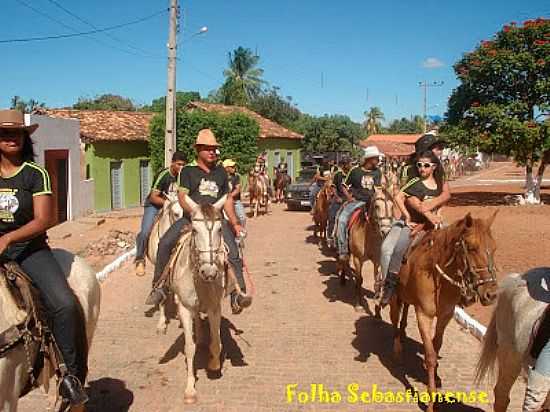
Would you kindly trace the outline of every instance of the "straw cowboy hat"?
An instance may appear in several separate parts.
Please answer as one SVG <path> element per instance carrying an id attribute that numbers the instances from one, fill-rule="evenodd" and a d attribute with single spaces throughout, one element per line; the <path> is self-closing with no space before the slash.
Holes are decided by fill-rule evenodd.
<path id="1" fill-rule="evenodd" d="M 236 162 L 232 159 L 227 159 L 223 161 L 223 167 L 234 167 L 236 164 Z"/>
<path id="2" fill-rule="evenodd" d="M 195 146 L 201 145 L 208 146 L 214 146 L 219 147 L 220 145 L 217 141 L 213 133 L 210 129 L 203 129 L 199 131 L 195 144 Z"/>
<path id="3" fill-rule="evenodd" d="M 363 160 L 375 157 L 380 157 L 382 154 L 376 146 L 369 146 L 364 149 L 363 156 L 362 155 Z"/>
<path id="4" fill-rule="evenodd" d="M 38 128 L 39 124 L 25 125 L 24 115 L 21 111 L 15 110 L 0 110 L 0 129 L 22 130 L 26 130 L 30 135 Z"/>

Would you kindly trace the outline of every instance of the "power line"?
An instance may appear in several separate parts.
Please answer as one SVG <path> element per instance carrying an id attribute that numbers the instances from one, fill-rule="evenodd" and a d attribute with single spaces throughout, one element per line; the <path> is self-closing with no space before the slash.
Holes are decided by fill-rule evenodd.
<path id="1" fill-rule="evenodd" d="M 83 32 L 79 32 L 71 34 L 54 35 L 50 36 L 34 37 L 24 38 L 6 39 L 0 40 L 0 44 L 9 43 L 16 43 L 27 42 L 40 41 L 60 39 L 77 37 L 106 32 L 137 24 L 151 19 L 156 17 L 167 12 L 169 9 L 163 9 L 163 10 L 139 19 L 124 23 L 99 29 Z"/>
<path id="2" fill-rule="evenodd" d="M 74 18 L 90 27 L 95 30 L 99 30 L 99 28 L 89 21 L 81 17 L 70 10 L 55 0 L 48 0 L 49 2 L 57 7 L 66 13 Z M 124 41 L 117 37 L 107 32 L 103 34 L 121 44 L 147 55 L 149 55 L 145 57 L 160 57 L 164 58 L 164 56 L 155 55 L 147 51 L 137 47 L 129 43 Z"/>

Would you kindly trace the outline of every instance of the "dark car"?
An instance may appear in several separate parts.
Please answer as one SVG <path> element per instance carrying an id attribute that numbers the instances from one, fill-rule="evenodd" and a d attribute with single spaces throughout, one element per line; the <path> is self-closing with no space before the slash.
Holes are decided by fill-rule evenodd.
<path id="1" fill-rule="evenodd" d="M 300 209 L 311 208 L 309 197 L 309 189 L 312 183 L 313 178 L 316 172 L 316 167 L 308 167 L 301 170 L 298 177 L 294 183 L 290 184 L 287 188 L 287 192 L 285 198 L 288 210 L 296 210 Z"/>

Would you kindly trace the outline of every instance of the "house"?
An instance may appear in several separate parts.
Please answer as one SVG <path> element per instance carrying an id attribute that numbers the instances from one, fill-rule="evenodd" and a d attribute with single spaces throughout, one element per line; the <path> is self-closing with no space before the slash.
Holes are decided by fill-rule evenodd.
<path id="1" fill-rule="evenodd" d="M 293 179 L 298 176 L 301 162 L 301 146 L 303 135 L 292 131 L 262 116 L 247 108 L 239 106 L 230 106 L 219 104 L 214 104 L 199 102 L 189 102 L 186 108 L 188 110 L 201 110 L 223 114 L 240 113 L 244 114 L 256 120 L 260 128 L 258 140 L 258 147 L 261 153 L 266 151 L 267 155 L 268 173 L 273 179 L 273 167 L 285 161 L 288 166 L 288 173 Z"/>
<path id="2" fill-rule="evenodd" d="M 80 137 L 83 147 L 83 154 L 85 167 L 84 171 L 85 179 L 93 181 L 94 211 L 105 211 L 138 206 L 142 204 L 149 192 L 152 178 L 150 169 L 148 144 L 149 136 L 149 124 L 154 114 L 141 112 L 105 111 L 86 110 L 48 109 L 45 113 L 51 117 L 65 119 L 74 119 L 80 122 Z"/>
<path id="3" fill-rule="evenodd" d="M 87 180 L 81 166 L 81 147 L 79 122 L 71 119 L 58 119 L 42 115 L 26 114 L 26 124 L 38 124 L 39 128 L 32 134 L 33 146 L 36 157 L 35 161 L 45 167 L 49 174 L 54 198 L 54 208 L 57 224 L 87 215 L 94 210 L 93 198 L 94 186 L 93 181 Z"/>
<path id="4" fill-rule="evenodd" d="M 360 142 L 360 146 L 364 148 L 368 146 L 376 146 L 388 159 L 394 159 L 399 161 L 406 160 L 409 156 L 415 152 L 415 143 L 423 134 L 375 134 Z"/>

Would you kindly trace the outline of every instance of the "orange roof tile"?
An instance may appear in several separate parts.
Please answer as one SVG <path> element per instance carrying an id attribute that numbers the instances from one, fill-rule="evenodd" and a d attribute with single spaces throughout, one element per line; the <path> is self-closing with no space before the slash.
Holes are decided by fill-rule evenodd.
<path id="1" fill-rule="evenodd" d="M 390 142 L 410 144 L 414 144 L 423 134 L 375 134 L 370 136 L 365 140 L 361 142 L 361 145 L 377 142 Z"/>
<path id="2" fill-rule="evenodd" d="M 149 139 L 149 125 L 154 113 L 141 112 L 90 110 L 54 109 L 47 109 L 40 113 L 51 117 L 73 119 L 78 119 L 80 122 L 80 132 L 82 140 L 86 142 L 109 141 L 142 141 L 147 142 Z"/>
<path id="3" fill-rule="evenodd" d="M 186 106 L 190 110 L 197 109 L 225 114 L 236 113 L 242 113 L 254 119 L 258 122 L 260 129 L 259 137 L 263 139 L 277 138 L 284 139 L 303 139 L 303 135 L 292 131 L 262 116 L 247 108 L 239 106 L 231 106 L 220 104 L 215 104 L 199 102 L 191 102 Z"/>

